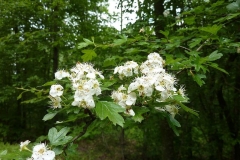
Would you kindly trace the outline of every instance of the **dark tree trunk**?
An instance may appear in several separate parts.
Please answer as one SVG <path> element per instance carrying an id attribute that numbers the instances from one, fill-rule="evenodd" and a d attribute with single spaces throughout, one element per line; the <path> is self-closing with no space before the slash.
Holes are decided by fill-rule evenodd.
<path id="1" fill-rule="evenodd" d="M 172 160 L 176 159 L 176 157 L 174 153 L 174 143 L 173 145 L 174 139 L 174 133 L 170 127 L 169 126 L 166 120 L 161 120 L 159 126 L 160 124 L 161 142 L 161 159 L 164 160 Z M 159 38 L 163 37 L 162 34 L 159 33 L 160 30 L 164 30 L 166 24 L 165 19 L 163 15 L 164 9 L 164 0 L 154 0 L 154 6 L 155 28 L 155 32 L 157 37 Z"/>
<path id="2" fill-rule="evenodd" d="M 174 133 L 170 127 L 169 127 L 168 123 L 165 119 L 160 121 L 161 143 L 161 154 L 162 152 L 161 159 L 164 160 L 175 160 L 177 159 L 174 151 L 174 143 L 173 145 L 174 139 Z"/>
<path id="3" fill-rule="evenodd" d="M 162 36 L 163 35 L 159 33 L 160 30 L 164 30 L 165 25 L 166 25 L 163 15 L 164 9 L 164 4 L 163 6 L 164 0 L 154 0 L 154 18 L 155 16 L 154 20 L 155 24 L 154 23 L 155 27 L 155 32 L 158 38 L 161 38 Z"/>

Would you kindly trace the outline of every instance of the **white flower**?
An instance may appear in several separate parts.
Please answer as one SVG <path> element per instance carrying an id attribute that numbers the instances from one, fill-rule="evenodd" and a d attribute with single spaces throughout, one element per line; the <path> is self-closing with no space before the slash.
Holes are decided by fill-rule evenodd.
<path id="1" fill-rule="evenodd" d="M 49 96 L 50 100 L 51 98 L 50 104 L 53 109 L 60 108 L 61 108 L 61 98 L 59 97 L 55 97 Z"/>
<path id="2" fill-rule="evenodd" d="M 118 73 L 119 74 L 119 78 L 122 79 L 125 75 L 125 77 L 129 77 L 133 75 L 133 73 L 138 74 L 138 69 L 139 67 L 137 63 L 133 61 L 128 61 L 122 66 L 115 67 L 114 72 L 114 74 Z"/>
<path id="3" fill-rule="evenodd" d="M 31 141 L 27 140 L 25 141 L 20 143 L 20 151 L 25 150 L 23 149 L 28 150 L 28 148 L 26 147 L 30 142 Z"/>
<path id="4" fill-rule="evenodd" d="M 169 17 L 167 16 L 171 13 L 170 12 L 169 10 L 165 10 L 163 13 L 164 17 Z"/>
<path id="5" fill-rule="evenodd" d="M 34 146 L 33 150 L 32 157 L 34 160 L 54 160 L 55 156 L 55 152 L 50 150 L 49 151 L 47 147 L 44 143 L 40 143 L 42 144 L 39 144 L 35 146 Z"/>
<path id="6" fill-rule="evenodd" d="M 60 70 L 55 73 L 55 78 L 59 80 L 61 80 L 63 78 L 71 76 L 70 75 L 67 71 L 63 70 Z"/>
<path id="7" fill-rule="evenodd" d="M 73 106 L 83 107 L 84 108 L 90 108 L 88 109 L 93 108 L 95 107 L 95 103 L 93 99 L 93 97 L 88 95 L 89 96 L 85 96 L 77 97 L 77 100 L 76 97 L 72 103 Z"/>
<path id="8" fill-rule="evenodd" d="M 145 62 L 141 64 L 140 69 L 141 72 L 146 75 L 148 74 L 157 73 L 164 73 L 165 71 L 165 69 L 163 67 L 163 63 L 161 61 L 155 60 L 146 60 Z"/>
<path id="9" fill-rule="evenodd" d="M 135 112 L 131 109 L 127 109 L 127 111 L 125 113 L 131 116 L 135 116 Z"/>
<path id="10" fill-rule="evenodd" d="M 130 106 L 135 104 L 137 97 L 135 92 L 132 92 L 128 94 L 127 97 L 126 101 L 126 105 Z"/>
<path id="11" fill-rule="evenodd" d="M 63 87 L 61 85 L 57 84 L 58 85 L 53 85 L 51 86 L 49 94 L 53 97 L 57 97 L 58 95 L 58 97 L 62 95 L 63 93 Z"/>
<path id="12" fill-rule="evenodd" d="M 149 77 L 143 76 L 145 77 L 139 77 L 135 79 L 135 81 L 130 84 L 128 88 L 128 93 L 129 93 L 136 90 L 139 92 L 139 96 L 145 96 L 150 97 L 152 95 L 153 91 L 153 86 L 151 78 Z"/>
<path id="13" fill-rule="evenodd" d="M 175 116 L 178 112 L 178 107 L 177 107 L 174 105 L 166 105 L 165 108 L 165 110 L 169 112 L 174 118 Z"/>
<path id="14" fill-rule="evenodd" d="M 159 54 L 155 52 L 151 53 L 148 55 L 148 60 L 153 61 L 158 61 L 162 64 L 166 63 L 165 62 Z"/>
<path id="15" fill-rule="evenodd" d="M 184 86 L 180 86 L 179 90 L 178 91 L 178 92 L 181 96 L 185 98 L 186 96 L 185 91 L 185 87 Z"/>

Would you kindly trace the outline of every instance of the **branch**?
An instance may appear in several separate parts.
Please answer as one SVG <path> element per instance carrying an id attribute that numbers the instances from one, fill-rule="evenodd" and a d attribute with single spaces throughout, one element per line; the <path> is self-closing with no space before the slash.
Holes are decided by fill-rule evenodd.
<path id="1" fill-rule="evenodd" d="M 65 155 L 67 155 L 65 151 L 67 148 L 69 144 L 74 142 L 81 137 L 86 133 L 88 128 L 91 124 L 96 118 L 89 109 L 85 109 L 84 112 L 84 113 L 89 114 L 89 115 L 91 118 L 91 120 L 86 122 L 85 121 L 86 125 L 82 128 L 84 129 L 76 136 L 68 143 L 63 147 L 63 152 L 64 150 Z"/>

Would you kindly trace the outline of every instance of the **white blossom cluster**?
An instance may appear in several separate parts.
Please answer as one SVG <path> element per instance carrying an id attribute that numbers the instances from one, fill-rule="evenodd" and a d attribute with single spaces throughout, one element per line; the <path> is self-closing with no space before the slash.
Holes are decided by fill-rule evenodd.
<path id="1" fill-rule="evenodd" d="M 31 158 L 27 158 L 29 159 L 36 160 L 54 160 L 55 158 L 55 152 L 51 150 L 48 149 L 46 145 L 47 144 L 41 143 L 34 146 L 32 151 L 27 148 L 27 145 L 31 142 L 28 140 L 24 141 L 26 142 L 21 142 L 20 145 L 20 151 L 24 150 L 28 150 L 28 151 L 32 152 L 32 154 Z"/>
<path id="2" fill-rule="evenodd" d="M 91 64 L 83 63 L 77 63 L 76 66 L 70 69 L 70 73 L 64 70 L 60 70 L 55 73 L 55 79 L 60 80 L 67 77 L 71 82 L 72 86 L 72 90 L 74 91 L 74 100 L 72 103 L 73 106 L 76 106 L 86 108 L 91 108 L 95 107 L 95 103 L 93 97 L 95 95 L 97 96 L 101 94 L 101 90 L 99 81 L 97 79 L 98 77 L 104 80 L 104 76 L 99 71 L 95 70 Z M 60 97 L 63 93 L 63 88 L 61 85 L 57 84 L 51 86 L 49 94 L 50 94 L 51 104 L 52 108 L 61 108 L 61 103 L 60 105 L 61 99 Z"/>
<path id="3" fill-rule="evenodd" d="M 137 93 L 133 92 L 128 93 L 126 88 L 123 85 L 119 87 L 117 91 L 113 91 L 111 97 L 117 102 L 118 102 L 119 105 L 125 108 L 126 108 L 126 112 L 125 113 L 130 115 L 133 116 L 135 115 L 134 111 L 132 110 L 130 106 L 134 105 L 136 101 L 137 97 L 136 98 L 136 94 Z"/>
<path id="4" fill-rule="evenodd" d="M 183 87 L 178 90 L 174 87 L 177 83 L 176 78 L 172 75 L 165 72 L 164 66 L 165 62 L 159 54 L 154 52 L 148 55 L 148 59 L 139 66 L 134 65 L 134 74 L 140 72 L 139 76 L 134 79 L 127 88 L 121 86 L 117 91 L 112 91 L 112 96 L 113 100 L 126 109 L 131 111 L 131 115 L 135 115 L 134 111 L 130 107 L 135 104 L 137 99 L 137 96 L 142 97 L 150 97 L 155 96 L 157 102 L 165 102 L 174 95 L 180 94 L 183 97 L 185 97 L 185 91 Z M 114 71 L 115 75 L 117 73 L 121 74 L 121 78 L 134 75 L 130 73 L 133 69 L 129 69 L 128 65 L 124 65 L 120 67 L 122 72 L 118 72 L 120 71 L 119 67 L 116 67 Z M 160 110 L 165 111 L 169 113 L 174 116 L 178 111 L 178 107 L 173 105 L 166 105 L 165 107 L 161 107 Z M 126 74 L 122 71 L 130 70 L 129 71 L 129 74 Z M 132 61 L 131 63 L 136 64 L 138 63 Z"/>
<path id="5" fill-rule="evenodd" d="M 114 74 L 118 73 L 119 74 L 119 78 L 122 79 L 125 77 L 129 77 L 133 75 L 133 73 L 138 74 L 138 67 L 139 67 L 137 63 L 133 61 L 130 61 L 126 62 L 123 66 L 119 66 L 114 69 Z"/>

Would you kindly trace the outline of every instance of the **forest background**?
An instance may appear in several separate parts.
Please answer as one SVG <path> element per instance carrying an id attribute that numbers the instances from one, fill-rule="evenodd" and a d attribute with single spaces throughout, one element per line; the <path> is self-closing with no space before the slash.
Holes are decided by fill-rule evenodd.
<path id="1" fill-rule="evenodd" d="M 0 130 L 0 159 L 12 159 L 22 156 L 26 153 L 19 152 L 19 143 L 27 139 L 33 142 L 41 142 L 45 140 L 49 129 L 56 124 L 57 116 L 46 122 L 42 120 L 49 107 L 47 98 L 43 96 L 44 92 L 39 92 L 45 83 L 54 79 L 54 73 L 59 69 L 71 68 L 78 62 L 91 62 L 96 67 L 108 74 L 115 67 L 128 60 L 142 62 L 149 53 L 158 52 L 166 61 L 167 70 L 175 75 L 181 84 L 185 85 L 186 92 L 190 100 L 187 106 L 197 111 L 199 117 L 184 111 L 180 108 L 179 113 L 174 117 L 180 122 L 173 128 L 166 120 L 157 113 L 142 113 L 132 121 L 128 122 L 123 128 L 118 125 L 112 125 L 107 121 L 87 130 L 74 144 L 75 151 L 67 150 L 67 157 L 57 157 L 61 159 L 111 159 L 160 159 L 164 160 L 181 159 L 196 159 L 240 160 L 240 67 L 239 63 L 240 57 L 240 27 L 240 1 L 219 0 L 121 0 L 116 3 L 121 10 L 120 15 L 113 15 L 109 14 L 106 0 L 0 0 Z M 121 24 L 126 21 L 123 14 L 136 12 L 136 21 L 119 30 L 109 26 L 111 22 L 120 18 Z M 69 125 L 75 128 L 70 134 L 76 135 L 84 129 L 85 122 L 81 119 L 70 119 Z M 136 4 L 138 9 L 133 9 Z"/>

